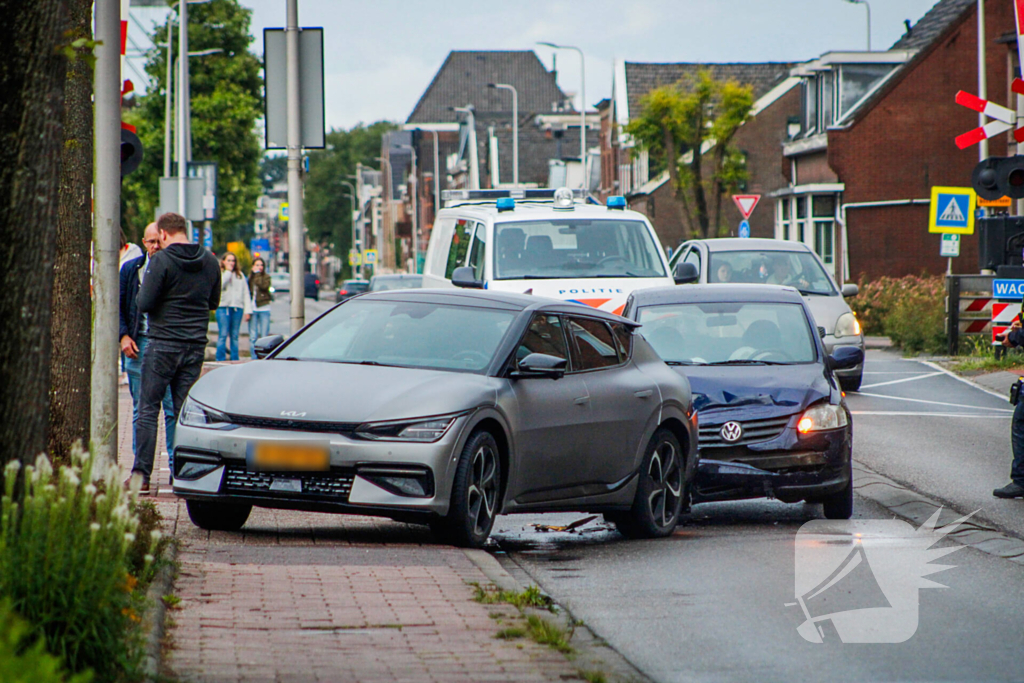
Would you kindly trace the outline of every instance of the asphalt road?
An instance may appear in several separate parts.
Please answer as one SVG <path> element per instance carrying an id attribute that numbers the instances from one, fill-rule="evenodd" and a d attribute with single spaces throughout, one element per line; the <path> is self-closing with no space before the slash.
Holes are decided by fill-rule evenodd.
<path id="1" fill-rule="evenodd" d="M 809 643 L 796 631 L 806 617 L 796 599 L 797 549 L 808 545 L 797 533 L 805 522 L 821 518 L 818 506 L 753 501 L 696 506 L 686 523 L 670 539 L 628 542 L 597 519 L 577 534 L 538 532 L 531 523 L 564 524 L 580 515 L 513 516 L 501 518 L 493 536 L 511 569 L 527 574 L 520 579 L 536 583 L 655 681 L 750 681 L 783 680 L 887 681 L 1024 680 L 1024 610 L 1024 566 L 964 546 L 936 563 L 953 567 L 928 578 L 949 588 L 910 590 L 919 603 L 918 629 L 905 642 L 881 644 L 843 643 L 830 622 L 822 622 L 824 643 Z M 1009 469 L 1008 403 L 922 364 L 891 353 L 870 352 L 862 392 L 848 397 L 855 424 L 854 458 L 881 473 L 966 513 L 981 508 L 977 516 L 1024 536 L 1024 502 L 994 500 L 990 489 L 1006 483 Z M 855 569 L 816 599 L 812 617 L 857 608 L 891 606 L 881 589 L 882 568 L 874 561 Z M 892 512 L 857 496 L 855 519 L 893 520 Z M 905 548 L 908 540 L 896 532 L 883 542 Z M 953 542 L 940 540 L 936 547 L 958 547 Z M 910 555 L 901 555 L 904 570 Z M 798 570 L 809 574 L 805 561 Z"/>
<path id="2" fill-rule="evenodd" d="M 287 337 L 291 335 L 290 320 L 290 293 L 275 293 L 275 297 L 271 305 L 271 321 L 270 330 L 271 334 L 281 334 Z M 333 292 L 321 292 L 319 301 L 309 298 L 305 298 L 305 317 L 307 323 L 325 311 L 334 306 Z"/>

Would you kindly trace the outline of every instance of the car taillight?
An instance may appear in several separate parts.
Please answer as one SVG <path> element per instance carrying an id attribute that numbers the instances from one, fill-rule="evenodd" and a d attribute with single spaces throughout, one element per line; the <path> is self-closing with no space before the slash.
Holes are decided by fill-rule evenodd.
<path id="1" fill-rule="evenodd" d="M 339 295 L 347 295 L 349 291 L 345 290 L 339 290 Z"/>
<path id="2" fill-rule="evenodd" d="M 320 286 L 321 282 L 321 281 L 317 279 L 315 282 L 316 286 Z"/>

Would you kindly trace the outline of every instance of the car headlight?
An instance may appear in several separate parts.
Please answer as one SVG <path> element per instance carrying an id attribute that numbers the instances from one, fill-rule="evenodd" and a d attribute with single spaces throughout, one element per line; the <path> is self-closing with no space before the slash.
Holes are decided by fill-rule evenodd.
<path id="1" fill-rule="evenodd" d="M 841 315 L 837 321 L 834 330 L 834 337 L 837 338 L 860 336 L 862 331 L 859 323 L 852 311 Z"/>
<path id="2" fill-rule="evenodd" d="M 836 429 L 847 426 L 848 422 L 846 411 L 839 405 L 834 405 L 826 403 L 822 403 L 814 406 L 805 411 L 798 422 L 797 429 L 802 434 L 818 431 Z"/>
<path id="3" fill-rule="evenodd" d="M 374 440 L 424 442 L 437 442 L 445 433 L 459 415 L 451 415 L 418 420 L 393 421 L 374 423 L 367 423 L 359 426 L 354 433 L 359 437 Z"/>
<path id="4" fill-rule="evenodd" d="M 179 421 L 183 426 L 217 429 L 233 429 L 238 427 L 230 421 L 226 414 L 199 403 L 187 397 L 185 402 L 181 409 Z"/>

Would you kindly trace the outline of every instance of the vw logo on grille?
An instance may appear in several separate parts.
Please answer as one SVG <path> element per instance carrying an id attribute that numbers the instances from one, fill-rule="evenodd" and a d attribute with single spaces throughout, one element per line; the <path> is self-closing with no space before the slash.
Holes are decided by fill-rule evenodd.
<path id="1" fill-rule="evenodd" d="M 740 423 L 733 421 L 731 421 L 724 424 L 720 430 L 720 434 L 723 440 L 730 443 L 734 443 L 740 439 L 742 435 L 742 427 Z"/>

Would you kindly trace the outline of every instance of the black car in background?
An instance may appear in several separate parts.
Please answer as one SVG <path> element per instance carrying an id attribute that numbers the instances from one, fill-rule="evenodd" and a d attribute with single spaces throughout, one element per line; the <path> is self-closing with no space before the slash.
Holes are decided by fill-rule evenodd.
<path id="1" fill-rule="evenodd" d="M 623 315 L 642 324 L 639 331 L 667 364 L 689 379 L 699 420 L 700 463 L 691 498 L 694 503 L 737 499 L 767 497 L 790 503 L 802 501 L 822 504 L 827 519 L 848 519 L 853 511 L 851 417 L 833 371 L 863 363 L 863 352 L 854 346 L 836 346 L 831 357 L 827 354 L 810 309 L 796 288 L 766 285 L 726 285 L 720 284 L 638 290 L 630 296 Z"/>
<path id="2" fill-rule="evenodd" d="M 335 302 L 341 302 L 358 294 L 364 293 L 369 290 L 370 283 L 369 281 L 357 279 L 344 280 L 336 293 Z"/>
<path id="3" fill-rule="evenodd" d="M 304 273 L 304 298 L 312 298 L 318 301 L 321 282 L 318 276 L 312 273 Z"/>

